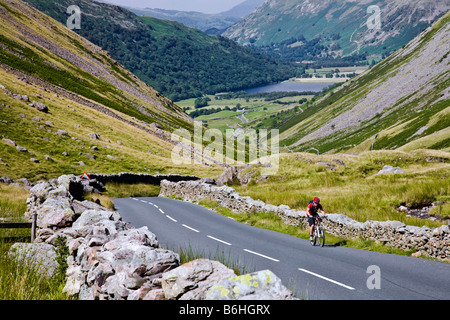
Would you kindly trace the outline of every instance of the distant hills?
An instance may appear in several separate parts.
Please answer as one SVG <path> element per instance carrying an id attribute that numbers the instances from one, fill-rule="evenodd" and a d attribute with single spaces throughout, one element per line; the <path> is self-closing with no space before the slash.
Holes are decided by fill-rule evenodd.
<path id="1" fill-rule="evenodd" d="M 449 53 L 450 43 L 450 11 L 445 15 L 406 45 L 369 70 L 330 92 L 320 99 L 299 111 L 296 116 L 290 118 L 280 126 L 282 143 L 292 151 L 327 152 L 359 152 L 374 149 L 398 149 L 407 151 L 422 148 L 450 150 L 450 57 Z"/>
<path id="2" fill-rule="evenodd" d="M 314 1 L 306 0 L 266 0 L 258 9 L 225 31 L 223 35 L 242 44 L 251 46 L 297 61 L 316 59 L 327 57 L 346 56 L 365 53 L 372 55 L 384 56 L 406 44 L 437 18 L 450 9 L 450 3 L 445 0 L 405 0 L 367 0 L 363 1 L 333 0 Z M 376 11 L 368 10 L 371 5 L 376 5 L 380 10 L 381 29 L 373 28 L 373 16 Z"/>
<path id="3" fill-rule="evenodd" d="M 218 14 L 209 14 L 191 11 L 189 12 L 172 10 L 145 8 L 144 9 L 127 7 L 127 9 L 139 16 L 145 16 L 180 22 L 186 26 L 196 28 L 208 34 L 220 34 L 241 19 L 239 17 L 229 16 Z"/>
<path id="4" fill-rule="evenodd" d="M 30 4 L 65 25 L 68 18 L 66 11 L 70 5 L 76 5 L 80 7 L 82 14 L 81 30 L 74 30 L 79 34 L 110 53 L 112 57 L 122 64 L 134 74 L 165 96 L 175 101 L 188 98 L 225 91 L 237 90 L 284 80 L 295 75 L 296 67 L 276 60 L 248 48 L 243 47 L 228 39 L 217 35 L 208 35 L 196 29 L 187 27 L 177 22 L 147 17 L 140 17 L 121 7 L 88 0 L 63 0 L 59 1 L 43 0 L 25 0 Z"/>
<path id="5" fill-rule="evenodd" d="M 221 15 L 239 18 L 243 18 L 251 13 L 261 5 L 265 0 L 246 0 L 241 3 L 237 5 L 229 10 L 221 13 Z"/>
<path id="6" fill-rule="evenodd" d="M 227 11 L 216 14 L 209 14 L 192 11 L 187 12 L 185 11 L 169 10 L 154 8 L 136 8 L 128 7 L 128 9 L 138 15 L 148 16 L 157 18 L 170 20 L 179 22 L 187 26 L 196 28 L 210 34 L 220 34 L 256 9 L 260 5 L 265 1 L 263 0 L 247 0 Z"/>

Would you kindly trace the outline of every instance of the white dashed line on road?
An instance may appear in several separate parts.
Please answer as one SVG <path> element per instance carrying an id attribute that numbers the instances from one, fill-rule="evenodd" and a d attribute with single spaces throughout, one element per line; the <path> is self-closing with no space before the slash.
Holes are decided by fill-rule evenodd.
<path id="1" fill-rule="evenodd" d="M 314 276 L 322 279 L 333 283 L 348 289 L 351 290 L 355 290 L 355 288 L 348 286 L 339 282 L 323 276 L 310 271 L 302 268 L 298 268 L 298 270 L 299 270 L 306 273 L 310 274 Z"/>
<path id="2" fill-rule="evenodd" d="M 257 255 L 270 260 L 277 262 L 279 262 L 279 260 L 265 255 L 259 253 L 246 249 L 243 250 L 249 253 L 253 253 L 251 254 Z"/>
<path id="3" fill-rule="evenodd" d="M 209 235 L 207 235 L 207 237 L 214 240 L 225 244 L 229 246 L 231 246 L 231 243 L 229 243 L 220 239 L 213 237 Z"/>
<path id="4" fill-rule="evenodd" d="M 187 225 L 183 224 L 182 225 L 182 226 L 193 231 L 198 233 L 199 231 Z"/>
<path id="5" fill-rule="evenodd" d="M 168 215 L 166 215 L 166 217 L 175 222 L 177 222 L 177 220 L 176 220 L 170 216 Z"/>

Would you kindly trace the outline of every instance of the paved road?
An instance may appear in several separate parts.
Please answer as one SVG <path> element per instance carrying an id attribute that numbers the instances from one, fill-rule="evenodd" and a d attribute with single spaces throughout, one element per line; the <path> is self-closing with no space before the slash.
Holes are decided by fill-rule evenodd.
<path id="1" fill-rule="evenodd" d="M 114 202 L 123 219 L 129 222 L 136 227 L 147 226 L 150 231 L 156 234 L 161 246 L 171 249 L 192 247 L 193 249 L 214 255 L 218 252 L 234 257 L 252 271 L 270 269 L 280 278 L 287 287 L 297 292 L 296 297 L 307 299 L 336 299 L 341 300 L 354 299 L 358 300 L 375 299 L 427 299 L 450 299 L 450 264 L 410 257 L 385 254 L 336 246 L 312 247 L 309 241 L 243 224 L 194 204 L 165 198 L 129 198 L 127 199 L 115 199 Z M 376 275 L 380 275 L 378 283 Z"/>

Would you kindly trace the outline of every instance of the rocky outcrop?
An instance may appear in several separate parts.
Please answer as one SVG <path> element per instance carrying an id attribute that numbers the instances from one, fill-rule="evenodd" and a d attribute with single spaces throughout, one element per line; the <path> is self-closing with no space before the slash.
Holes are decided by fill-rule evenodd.
<path id="1" fill-rule="evenodd" d="M 394 166 L 385 165 L 377 174 L 377 175 L 384 174 L 404 174 L 404 172 L 401 168 L 397 167 L 392 167 Z"/>
<path id="2" fill-rule="evenodd" d="M 180 299 L 200 300 L 207 299 L 239 299 L 243 298 L 262 299 L 274 299 L 293 298 L 292 293 L 282 285 L 280 279 L 271 273 L 271 278 L 277 286 L 253 286 L 255 290 L 245 290 L 241 289 L 242 293 L 237 295 L 217 295 L 217 284 L 228 288 L 234 284 L 241 286 L 241 281 L 231 269 L 216 261 L 200 259 L 181 265 L 179 255 L 173 251 L 162 249 L 155 235 L 145 227 L 135 228 L 123 220 L 118 212 L 111 211 L 91 201 L 83 201 L 78 197 L 83 188 L 80 179 L 72 174 L 48 181 L 40 182 L 30 189 L 30 196 L 27 201 L 27 216 L 37 215 L 37 223 L 38 227 L 36 240 L 32 243 L 23 244 L 19 243 L 11 247 L 10 254 L 21 261 L 30 261 L 33 265 L 37 265 L 47 277 L 51 277 L 57 267 L 55 248 L 61 245 L 60 239 L 64 239 L 68 253 L 67 260 L 66 283 L 63 291 L 71 296 L 77 296 L 83 300 L 157 300 Z"/>
<path id="3" fill-rule="evenodd" d="M 442 260 L 450 261 L 450 229 L 448 225 L 444 225 L 438 228 L 408 226 L 398 221 L 367 221 L 363 223 L 354 220 L 343 214 L 327 214 L 327 218 L 323 223 L 328 233 L 345 238 L 361 238 L 379 241 L 389 246 L 407 250 L 416 250 L 418 255 L 422 255 Z M 246 213 L 265 212 L 270 212 L 280 216 L 283 222 L 291 225 L 304 227 L 308 226 L 306 211 L 299 211 L 292 209 L 285 205 L 277 206 L 267 204 L 260 200 L 255 200 L 246 196 L 241 196 L 233 187 L 212 185 L 201 181 L 185 181 L 176 183 L 162 180 L 160 196 L 173 196 L 180 197 L 188 201 L 198 201 L 204 199 L 217 201 L 220 206 L 228 208 L 236 212 Z"/>

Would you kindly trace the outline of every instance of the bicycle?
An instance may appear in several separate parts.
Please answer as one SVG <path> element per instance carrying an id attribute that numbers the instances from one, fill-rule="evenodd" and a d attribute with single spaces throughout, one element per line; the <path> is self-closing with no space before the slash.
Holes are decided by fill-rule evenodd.
<path id="1" fill-rule="evenodd" d="M 310 241 L 312 246 L 316 246 L 315 245 L 318 240 L 319 245 L 322 247 L 324 246 L 325 242 L 325 234 L 323 226 L 321 224 L 322 219 L 320 217 L 316 217 L 314 227 L 312 240 Z"/>

